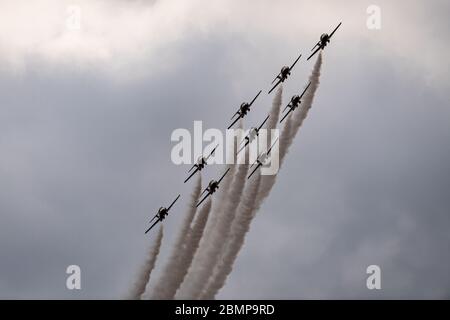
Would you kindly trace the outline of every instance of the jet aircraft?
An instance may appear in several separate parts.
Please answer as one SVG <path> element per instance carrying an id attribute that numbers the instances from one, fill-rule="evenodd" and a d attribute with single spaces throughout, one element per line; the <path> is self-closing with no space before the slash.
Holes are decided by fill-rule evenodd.
<path id="1" fill-rule="evenodd" d="M 185 179 L 184 183 L 186 183 L 196 172 L 201 171 L 207 164 L 207 160 L 211 157 L 209 156 L 213 155 L 218 145 L 210 152 L 210 154 L 205 158 L 204 156 L 200 156 L 198 159 L 196 164 L 194 164 L 188 172 L 188 173 L 192 171 L 195 167 L 195 170 Z"/>
<path id="2" fill-rule="evenodd" d="M 300 96 L 298 95 L 296 95 L 292 96 L 291 100 L 288 104 L 284 109 L 283 112 L 285 112 L 289 107 L 289 110 L 283 117 L 280 121 L 280 123 L 293 111 L 300 105 L 301 101 L 301 99 L 309 87 L 311 83 L 310 81 L 309 83 Z"/>
<path id="3" fill-rule="evenodd" d="M 251 168 L 255 165 L 256 165 L 255 169 L 251 172 L 247 179 L 248 179 L 255 173 L 257 169 L 266 163 L 270 155 L 272 149 L 275 144 L 278 140 L 278 138 L 277 138 L 267 152 L 263 152 L 259 155 L 257 159 L 250 167 Z"/>
<path id="4" fill-rule="evenodd" d="M 306 59 L 308 60 L 316 54 L 319 50 L 323 50 L 330 41 L 331 38 L 336 31 L 340 26 L 342 23 L 341 21 L 334 30 L 329 34 L 325 33 L 320 36 L 320 40 L 317 43 L 312 49 L 311 51 L 314 51 L 308 58 Z M 315 49 L 316 49 L 315 52 L 314 50 Z"/>
<path id="5" fill-rule="evenodd" d="M 269 90 L 268 94 L 270 94 L 280 83 L 284 82 L 291 73 L 292 70 L 295 65 L 298 61 L 302 55 L 300 54 L 299 56 L 290 67 L 288 66 L 283 66 L 280 72 L 275 78 L 272 82 L 272 84 L 276 81 L 277 81 L 273 87 Z"/>
<path id="6" fill-rule="evenodd" d="M 243 102 L 240 106 L 238 110 L 233 116 L 231 119 L 232 120 L 235 118 L 235 119 L 227 129 L 230 129 L 240 118 L 244 118 L 244 117 L 250 110 L 250 108 L 254 102 L 258 97 L 262 91 L 261 89 L 258 93 L 250 103 L 247 102 Z M 238 116 L 236 119 L 235 117 L 237 116 Z"/>
<path id="7" fill-rule="evenodd" d="M 228 172 L 229 172 L 230 168 L 228 168 L 219 180 L 211 180 L 208 185 L 205 189 L 200 196 L 201 196 L 206 193 L 206 194 L 202 199 L 196 206 L 197 207 L 209 196 L 213 194 L 219 187 L 219 185 L 222 180 Z"/>
<path id="8" fill-rule="evenodd" d="M 168 208 L 162 207 L 160 207 L 158 211 L 154 217 L 150 220 L 150 223 L 156 219 L 156 220 L 145 232 L 145 234 L 149 232 L 158 222 L 163 221 L 168 214 L 168 213 L 171 208 L 179 198 L 180 196 L 179 194 L 173 202 L 172 202 Z"/>

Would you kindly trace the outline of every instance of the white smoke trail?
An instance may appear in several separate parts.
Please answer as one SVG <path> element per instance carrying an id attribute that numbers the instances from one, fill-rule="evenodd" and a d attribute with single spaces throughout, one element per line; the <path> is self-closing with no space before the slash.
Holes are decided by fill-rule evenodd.
<path id="1" fill-rule="evenodd" d="M 308 113 L 308 112 L 312 105 L 315 94 L 319 84 L 320 72 L 322 61 L 322 55 L 320 52 L 315 63 L 311 74 L 309 78 L 311 84 L 305 94 L 304 98 L 298 111 L 298 113 L 293 112 L 288 118 L 280 136 L 279 149 L 280 165 L 280 169 L 292 143 L 297 133 Z M 257 206 L 259 207 L 264 199 L 268 196 L 276 180 L 276 174 L 271 176 L 263 176 L 260 189 L 258 196 Z"/>
<path id="2" fill-rule="evenodd" d="M 245 240 L 245 237 L 250 227 L 251 221 L 255 214 L 259 209 L 265 199 L 269 194 L 276 180 L 276 175 L 271 176 L 260 176 L 261 180 L 257 194 L 251 208 L 246 207 L 252 200 L 245 197 L 239 208 L 236 218 L 236 225 L 233 221 L 233 235 L 227 247 L 227 252 L 222 256 L 221 267 L 222 270 L 216 270 L 216 276 L 212 278 L 205 290 L 200 297 L 206 299 L 213 299 L 217 293 L 224 285 L 227 277 L 231 272 L 235 260 Z M 307 115 L 308 112 L 312 105 L 315 93 L 319 84 L 320 70 L 322 62 L 322 56 L 320 52 L 309 78 L 311 85 L 307 92 L 303 102 L 303 106 L 295 117 L 289 116 L 280 136 L 279 146 L 280 168 L 292 142 Z M 250 189 L 255 185 L 247 187 Z"/>
<path id="3" fill-rule="evenodd" d="M 213 209 L 210 214 L 206 228 L 205 227 L 204 235 L 201 241 L 200 246 L 202 249 L 205 245 L 204 243 L 208 243 L 213 236 L 214 238 L 214 231 L 219 219 L 219 213 L 223 210 L 227 197 L 228 191 L 236 171 L 236 161 L 235 156 L 237 152 L 238 145 L 241 137 L 239 136 L 234 138 L 234 143 L 232 149 L 228 151 L 232 156 L 235 159 L 234 164 L 228 164 L 224 172 L 229 169 L 230 170 L 221 183 L 220 188 L 221 192 L 216 196 L 218 196 Z M 243 129 L 243 123 L 242 118 L 238 123 L 238 129 Z M 196 262 L 194 260 L 194 265 Z"/>
<path id="4" fill-rule="evenodd" d="M 153 246 L 151 246 L 147 259 L 141 269 L 139 273 L 136 281 L 130 293 L 129 298 L 135 300 L 140 299 L 144 292 L 147 284 L 149 282 L 151 274 L 155 266 L 157 258 L 159 254 L 160 249 L 163 237 L 163 225 L 161 225 Z"/>
<path id="5" fill-rule="evenodd" d="M 202 246 L 198 253 L 194 259 L 194 263 L 187 276 L 185 282 L 180 289 L 180 296 L 187 299 L 196 299 L 200 295 L 204 285 L 211 275 L 215 264 L 221 252 L 228 235 L 233 220 L 236 212 L 237 207 L 239 204 L 244 186 L 249 165 L 247 163 L 238 165 L 236 173 L 231 184 L 230 189 L 227 195 L 223 210 L 217 212 L 217 222 L 210 238 L 206 241 L 202 242 Z M 247 147 L 245 156 L 248 160 L 248 149 Z"/>
<path id="6" fill-rule="evenodd" d="M 269 194 L 276 180 L 276 175 L 270 176 L 260 176 L 260 173 L 248 184 L 241 204 L 241 195 L 245 185 L 245 178 L 249 165 L 241 165 L 232 169 L 237 170 L 229 184 L 226 184 L 227 194 L 223 194 L 222 209 L 217 211 L 215 217 L 215 222 L 210 229 L 208 223 L 209 235 L 206 237 L 203 231 L 211 208 L 210 198 L 205 206 L 209 208 L 200 211 L 195 224 L 188 237 L 188 245 L 185 252 L 191 257 L 184 260 L 186 270 L 183 283 L 176 293 L 176 297 L 184 299 L 200 298 L 209 298 L 214 297 L 224 284 L 228 275 L 231 271 L 235 260 L 244 241 L 253 217 Z M 289 116 L 281 134 L 279 144 L 280 168 L 292 142 L 307 115 L 308 111 L 312 105 L 314 95 L 319 83 L 320 69 L 323 55 L 319 54 L 310 77 L 311 85 L 306 94 L 300 110 L 294 115 Z M 231 233 L 231 244 L 223 247 L 229 233 Z M 258 189 L 257 196 L 251 199 L 246 196 L 254 192 Z M 280 104 L 281 106 L 281 87 L 275 98 L 279 95 Z M 218 268 L 214 269 L 219 257 L 221 257 Z M 204 290 L 205 282 L 212 279 Z M 236 209 L 238 213 L 235 220 Z M 209 276 L 214 272 L 214 276 Z"/>
<path id="7" fill-rule="evenodd" d="M 280 166 L 279 169 L 280 171 L 283 161 L 283 160 L 289 145 L 292 141 L 290 136 L 291 132 L 292 124 L 291 117 L 288 117 L 280 135 L 279 140 L 279 162 Z M 256 212 L 258 210 L 260 205 L 263 201 L 269 194 L 276 180 L 277 174 L 273 175 L 265 175 L 261 177 L 261 181 L 259 190 L 258 195 L 258 200 L 256 204 L 259 207 L 255 209 Z"/>
<path id="8" fill-rule="evenodd" d="M 231 272 L 235 261 L 239 252 L 243 245 L 253 217 L 254 208 L 261 179 L 260 171 L 258 171 L 247 184 L 243 194 L 243 198 L 239 206 L 237 215 L 233 221 L 230 234 L 222 255 L 207 286 L 200 296 L 200 299 L 214 299 L 216 294 L 223 286 L 228 276 Z"/>
<path id="9" fill-rule="evenodd" d="M 184 264 L 183 260 L 186 259 L 186 245 L 191 227 L 196 211 L 196 207 L 201 191 L 201 174 L 199 173 L 191 197 L 187 211 L 181 228 L 169 259 L 160 277 L 154 287 L 153 292 L 153 299 L 173 299 L 174 296 L 185 275 L 185 271 L 182 267 Z"/>
<path id="10" fill-rule="evenodd" d="M 255 177 L 247 183 L 243 192 L 244 198 L 237 210 L 236 217 L 233 222 L 230 233 L 232 243 L 224 246 L 221 256 L 216 263 L 211 277 L 210 277 L 199 298 L 202 299 L 212 299 L 220 288 L 222 287 L 228 275 L 232 270 L 232 266 L 243 243 L 247 228 L 243 225 L 235 223 L 240 220 L 244 224 L 248 221 L 249 226 L 251 220 L 247 220 L 252 211 L 249 207 L 252 207 L 261 181 L 260 173 L 258 173 L 258 178 Z M 283 87 L 281 85 L 275 94 L 270 112 L 270 116 L 265 127 L 268 131 L 267 147 L 271 146 L 271 129 L 275 129 L 277 125 L 281 108 Z M 253 204 L 250 206 L 248 201 L 252 201 Z M 253 198 L 249 199 L 249 193 Z"/>
<path id="11" fill-rule="evenodd" d="M 234 164 L 228 164 L 225 170 L 230 169 L 230 171 L 221 183 L 220 189 L 222 190 L 218 197 L 217 206 L 214 210 L 219 211 L 223 208 L 223 206 L 227 197 L 227 194 L 236 171 L 236 156 L 238 145 L 240 141 L 241 137 L 239 136 L 234 138 L 233 148 L 227 151 L 231 153 L 234 160 Z M 237 130 L 243 130 L 243 120 L 241 119 L 238 124 Z"/>
<path id="12" fill-rule="evenodd" d="M 183 296 L 180 285 L 185 283 L 183 281 L 188 273 L 192 264 L 192 261 L 195 255 L 198 250 L 200 241 L 203 235 L 205 228 L 211 210 L 212 204 L 211 196 L 201 208 L 198 214 L 193 227 L 189 233 L 189 238 L 186 244 L 185 254 L 183 257 L 182 263 L 180 265 L 180 270 L 179 272 L 183 274 L 180 283 L 179 287 L 175 295 L 176 298 L 184 299 L 187 298 Z"/>

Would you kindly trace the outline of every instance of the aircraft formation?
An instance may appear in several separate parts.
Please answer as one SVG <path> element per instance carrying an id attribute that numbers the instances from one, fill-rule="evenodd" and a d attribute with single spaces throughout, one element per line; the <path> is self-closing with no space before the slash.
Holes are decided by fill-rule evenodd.
<path id="1" fill-rule="evenodd" d="M 303 55 L 301 53 L 290 66 L 283 66 L 278 74 L 271 83 L 273 85 L 267 94 L 271 94 L 275 88 L 286 80 L 291 73 L 294 67 Z M 231 118 L 232 122 L 227 129 L 230 129 L 238 120 L 243 118 L 249 113 L 252 106 L 262 92 L 261 89 L 250 102 L 243 102 L 239 107 L 235 114 Z M 211 180 L 208 185 L 203 191 L 200 196 L 205 196 L 197 203 L 196 207 L 200 206 L 206 199 L 217 191 L 220 183 L 231 169 L 229 167 L 218 180 Z M 198 158 L 197 163 L 192 166 L 188 172 L 189 176 L 183 181 L 185 183 L 198 172 L 202 171 L 207 166 L 209 158 L 213 155 L 218 145 L 206 156 L 203 155 Z M 307 61 L 315 55 L 319 51 L 324 49 L 330 41 L 331 38 L 341 25 L 341 21 L 330 34 L 325 33 L 321 35 L 319 40 L 312 49 L 311 55 L 306 59 Z M 285 118 L 300 105 L 302 97 L 307 91 L 311 83 L 310 82 L 300 95 L 294 95 L 281 113 L 285 113 L 280 121 L 281 124 Z M 262 166 L 267 163 L 272 149 L 278 141 L 278 137 L 266 152 L 260 153 L 255 161 L 249 168 L 254 168 L 247 178 L 248 179 Z M 157 223 L 162 222 L 169 213 L 169 211 L 175 203 L 181 197 L 178 195 L 168 208 L 164 207 L 160 207 L 157 213 L 149 222 L 153 223 L 144 233 L 148 233 Z M 252 127 L 247 135 L 241 142 L 242 146 L 239 150 L 238 153 L 247 147 L 258 135 L 260 130 L 270 117 L 269 114 L 258 127 Z"/>

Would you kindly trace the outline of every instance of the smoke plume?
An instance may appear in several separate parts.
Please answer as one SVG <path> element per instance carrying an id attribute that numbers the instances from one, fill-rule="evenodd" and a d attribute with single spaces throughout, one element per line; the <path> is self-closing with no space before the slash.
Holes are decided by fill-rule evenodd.
<path id="1" fill-rule="evenodd" d="M 230 233 L 223 252 L 220 259 L 208 284 L 200 297 L 202 299 L 213 299 L 217 293 L 224 285 L 227 277 L 231 273 L 233 266 L 238 254 L 244 243 L 246 234 L 249 231 L 251 222 L 254 215 L 253 214 L 261 177 L 260 172 L 257 172 L 247 185 L 244 191 L 243 198 L 240 204 L 235 218 L 233 221 Z"/>
<path id="2" fill-rule="evenodd" d="M 236 173 L 230 186 L 224 205 L 223 210 L 216 213 L 218 219 L 211 237 L 208 241 L 203 242 L 201 247 L 194 259 L 194 263 L 186 278 L 186 286 L 181 288 L 185 296 L 195 300 L 200 294 L 205 283 L 212 273 L 215 264 L 222 250 L 222 246 L 227 239 L 230 228 L 235 215 L 236 210 L 240 200 L 244 186 L 249 165 L 245 164 L 237 165 Z M 244 157 L 248 158 L 248 148 Z"/>
<path id="3" fill-rule="evenodd" d="M 202 299 L 212 299 L 220 288 L 222 287 L 227 277 L 231 270 L 240 248 L 243 244 L 246 232 L 248 231 L 251 221 L 248 217 L 253 215 L 253 208 L 261 180 L 260 174 L 258 171 L 258 178 L 255 177 L 247 183 L 243 192 L 244 196 L 242 203 L 239 206 L 234 220 L 231 227 L 230 235 L 232 243 L 228 242 L 224 247 L 218 260 L 215 265 L 214 270 L 199 298 Z M 269 118 L 265 128 L 268 130 L 268 148 L 271 143 L 271 129 L 275 129 L 278 123 L 279 115 L 282 102 L 282 96 L 283 88 L 281 85 L 277 91 L 273 100 Z M 248 227 L 244 226 L 248 221 Z"/>
<path id="4" fill-rule="evenodd" d="M 179 290 L 183 288 L 182 287 L 183 281 L 189 270 L 193 259 L 199 247 L 199 244 L 204 232 L 205 227 L 210 213 L 212 205 L 211 197 L 206 200 L 206 202 L 201 208 L 195 221 L 194 225 L 190 231 L 185 251 L 180 268 L 180 274 L 182 273 L 181 281 L 179 283 L 175 297 L 182 299 L 188 298 L 184 296 L 184 292 Z"/>
<path id="5" fill-rule="evenodd" d="M 244 242 L 252 220 L 255 214 L 259 209 L 265 199 L 269 194 L 276 181 L 276 175 L 266 176 L 258 176 L 258 182 L 257 186 L 251 184 L 247 187 L 244 195 L 244 199 L 239 208 L 238 213 L 232 227 L 232 235 L 225 252 L 217 267 L 213 276 L 209 281 L 200 298 L 209 299 L 214 298 L 218 291 L 222 288 L 225 283 L 227 276 L 231 273 L 234 262 Z M 308 113 L 312 105 L 315 93 L 319 84 L 320 70 L 322 62 L 322 56 L 320 52 L 309 78 L 311 85 L 305 95 L 302 106 L 297 114 L 289 116 L 280 136 L 279 154 L 280 160 L 280 168 L 297 133 Z M 255 198 L 253 201 L 245 196 L 259 186 L 258 192 L 254 194 Z M 276 92 L 280 94 L 279 100 L 275 96 L 274 103 L 278 102 L 281 107 L 281 92 Z"/>

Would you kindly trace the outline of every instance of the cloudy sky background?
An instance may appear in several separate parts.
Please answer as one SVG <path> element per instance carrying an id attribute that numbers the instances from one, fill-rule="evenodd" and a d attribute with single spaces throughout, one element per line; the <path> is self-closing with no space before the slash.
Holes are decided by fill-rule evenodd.
<path id="1" fill-rule="evenodd" d="M 291 63 L 301 51 L 305 56 L 322 32 L 329 32 L 341 20 L 343 24 L 324 53 L 321 81 L 312 109 L 289 154 L 272 193 L 256 217 L 233 272 L 218 298 L 450 298 L 450 232 L 450 96 L 448 24 L 450 4 L 446 1 L 308 1 L 150 1 L 71 1 L 41 0 L 33 2 L 0 0 L 0 298 L 120 298 L 126 295 L 155 235 L 143 236 L 148 218 L 159 206 L 168 204 L 179 192 L 184 196 L 164 225 L 166 230 L 158 273 L 170 251 L 192 184 L 182 185 L 188 166 L 175 166 L 170 159 L 172 131 L 177 128 L 192 129 L 194 120 L 203 120 L 204 128 L 226 128 L 228 119 L 242 101 L 251 99 L 260 88 L 266 91 L 282 65 Z M 284 102 L 304 86 L 313 64 L 302 59 L 284 86 Z M 249 126 L 259 123 L 269 111 L 272 96 L 263 93 L 245 122 Z M 67 265 L 78 264 L 82 271 L 82 291 L 68 291 L 65 286 Z M 373 263 L 382 267 L 382 291 L 367 290 L 365 268 Z M 368 30 L 366 8 L 373 3 L 381 8 L 381 30 Z M 67 28 L 69 5 L 81 7 L 81 31 Z M 216 177 L 222 167 L 206 169 L 203 181 Z"/>

